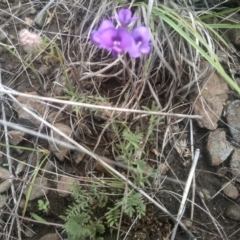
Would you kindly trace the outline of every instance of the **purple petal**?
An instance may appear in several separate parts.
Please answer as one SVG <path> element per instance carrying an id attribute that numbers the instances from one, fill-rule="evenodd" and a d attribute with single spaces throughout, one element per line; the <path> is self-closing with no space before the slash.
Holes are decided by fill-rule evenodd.
<path id="1" fill-rule="evenodd" d="M 101 32 L 109 28 L 115 28 L 114 24 L 109 20 L 106 20 L 102 21 L 102 22 L 99 27 L 97 31 L 100 32 Z"/>
<path id="2" fill-rule="evenodd" d="M 136 42 L 142 41 L 140 42 L 145 43 L 146 43 L 150 41 L 150 34 L 148 29 L 147 28 L 143 26 L 138 26 L 140 27 L 137 27 L 133 30 L 132 35 Z"/>
<path id="3" fill-rule="evenodd" d="M 135 42 L 133 38 L 132 41 L 132 43 L 130 48 L 128 50 L 130 56 L 134 58 L 136 58 L 140 56 L 141 54 L 139 50 L 139 48 Z"/>
<path id="4" fill-rule="evenodd" d="M 95 30 L 93 30 L 91 34 L 91 40 L 94 44 L 99 45 L 100 41 L 100 39 L 99 32 Z"/>
<path id="5" fill-rule="evenodd" d="M 140 52 L 143 54 L 147 54 L 151 51 L 151 47 L 150 47 L 149 43 L 144 43 L 146 44 L 142 44 L 140 47 Z"/>
<path id="6" fill-rule="evenodd" d="M 120 47 L 124 52 L 124 50 L 128 50 L 131 47 L 133 39 L 132 38 L 131 34 L 124 28 L 121 28 L 121 27 L 117 29 L 118 35 L 120 42 Z"/>
<path id="7" fill-rule="evenodd" d="M 131 10 L 127 9 L 120 9 L 118 13 L 118 20 L 124 25 L 128 24 L 131 20 L 132 14 Z"/>
<path id="8" fill-rule="evenodd" d="M 117 29 L 113 28 L 110 28 L 106 29 L 107 30 L 101 32 L 99 36 L 100 40 L 100 47 L 108 49 L 108 50 L 112 50 L 114 42 L 114 38 L 115 39 L 118 37 L 118 33 Z"/>

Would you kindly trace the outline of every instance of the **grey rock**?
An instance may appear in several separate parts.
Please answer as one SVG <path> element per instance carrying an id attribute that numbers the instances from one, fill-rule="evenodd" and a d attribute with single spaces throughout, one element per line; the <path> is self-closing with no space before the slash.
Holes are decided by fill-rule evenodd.
<path id="1" fill-rule="evenodd" d="M 39 117 L 43 117 L 46 110 L 46 105 L 37 101 L 33 99 L 27 98 L 23 96 L 19 96 L 18 98 L 17 96 L 17 101 L 21 103 L 21 107 L 15 102 L 14 101 L 13 106 L 18 114 L 18 118 L 27 120 L 33 124 L 33 125 L 40 126 L 41 122 L 21 108 L 22 105 L 23 106 L 27 108 L 31 111 L 38 115 Z M 26 94 L 30 94 L 34 96 L 38 96 L 39 95 L 35 92 L 29 92 Z"/>
<path id="2" fill-rule="evenodd" d="M 226 134 L 225 132 L 220 130 L 221 129 L 217 129 L 217 130 L 210 132 L 209 137 L 208 135 L 207 149 L 209 153 L 210 157 L 210 164 L 213 166 L 217 166 L 227 159 L 227 158 L 231 153 L 233 150 L 233 148 L 226 139 Z"/>
<path id="3" fill-rule="evenodd" d="M 223 187 L 223 191 L 225 195 L 233 199 L 237 199 L 239 195 L 237 187 L 236 187 L 231 183 L 227 183 L 222 186 Z"/>
<path id="4" fill-rule="evenodd" d="M 223 104 L 226 102 L 228 95 L 227 96 L 228 90 L 228 85 L 217 73 L 213 73 L 210 77 L 206 77 L 202 83 L 201 96 L 199 96 L 199 91 L 197 90 L 193 92 L 190 96 L 190 100 L 194 103 L 194 113 L 203 117 L 197 120 L 199 127 L 206 128 L 210 130 L 215 130 L 217 127 L 217 123 L 222 113 L 223 108 Z M 203 70 L 205 69 L 207 64 L 203 63 L 202 65 L 204 65 Z"/>
<path id="5" fill-rule="evenodd" d="M 240 205 L 232 205 L 228 206 L 225 213 L 227 217 L 231 219 L 236 221 L 240 221 Z"/>
<path id="6" fill-rule="evenodd" d="M 230 161 L 230 166 L 232 175 L 234 176 L 236 181 L 240 182 L 240 149 L 235 149 Z"/>
<path id="7" fill-rule="evenodd" d="M 45 75 L 49 74 L 50 70 L 51 70 L 51 66 L 49 66 L 44 64 L 42 65 L 41 66 L 38 71 L 39 71 L 40 74 L 44 76 L 47 76 Z"/>
<path id="8" fill-rule="evenodd" d="M 10 144 L 15 145 L 15 146 L 19 144 L 24 138 L 25 133 L 20 131 L 14 130 L 12 130 L 8 132 L 9 138 L 9 140 Z"/>
<path id="9" fill-rule="evenodd" d="M 65 176 L 63 176 L 59 182 L 58 180 L 57 188 L 59 197 L 60 196 L 65 197 L 71 194 L 71 189 L 73 185 L 77 185 L 79 183 L 77 179 L 72 178 Z"/>
<path id="10" fill-rule="evenodd" d="M 12 180 L 10 179 L 8 179 L 0 183 L 0 193 L 2 193 L 6 191 L 10 188 L 12 184 Z"/>
<path id="11" fill-rule="evenodd" d="M 72 156 L 73 161 L 74 160 L 76 164 L 79 164 L 84 158 L 86 154 L 82 152 L 78 151 L 74 151 L 73 155 Z"/>
<path id="12" fill-rule="evenodd" d="M 49 149 L 60 161 L 64 161 L 65 157 L 66 159 L 69 153 L 69 148 L 65 146 L 59 144 L 54 141 L 54 139 L 67 143 L 69 143 L 64 137 L 54 131 L 51 130 L 52 141 L 51 139 L 49 142 Z M 70 137 L 71 137 L 72 133 L 72 129 L 68 126 L 61 123 L 55 123 L 54 126 L 55 127 L 61 132 Z"/>
<path id="13" fill-rule="evenodd" d="M 0 29 L 0 41 L 3 42 L 7 39 L 8 33 L 7 31 Z"/>
<path id="14" fill-rule="evenodd" d="M 57 80 L 53 82 L 53 87 L 52 92 L 53 90 L 54 95 L 59 96 L 65 95 L 64 94 L 65 89 L 66 91 L 66 80 L 64 76 L 60 76 Z"/>
<path id="15" fill-rule="evenodd" d="M 12 177 L 14 176 L 9 172 L 10 171 L 5 168 L 1 167 L 0 168 L 0 178 L 3 179 L 10 179 Z"/>
<path id="16" fill-rule="evenodd" d="M 31 193 L 29 199 L 30 201 L 43 196 L 48 193 L 49 189 L 48 188 L 48 182 L 46 178 L 41 177 L 37 177 L 34 183 L 33 182 Z M 23 192 L 26 196 L 31 185 L 31 181 L 26 188 L 23 191 Z"/>
<path id="17" fill-rule="evenodd" d="M 39 240 L 60 240 L 60 238 L 57 233 L 49 233 L 45 235 L 40 238 Z"/>
<path id="18" fill-rule="evenodd" d="M 235 141 L 240 142 L 240 100 L 236 100 L 232 102 L 228 105 L 226 112 L 226 116 L 227 122 L 229 126 L 230 130 L 232 136 Z"/>
<path id="19" fill-rule="evenodd" d="M 8 198 L 6 194 L 0 194 L 0 209 L 4 207 L 6 203 Z"/>

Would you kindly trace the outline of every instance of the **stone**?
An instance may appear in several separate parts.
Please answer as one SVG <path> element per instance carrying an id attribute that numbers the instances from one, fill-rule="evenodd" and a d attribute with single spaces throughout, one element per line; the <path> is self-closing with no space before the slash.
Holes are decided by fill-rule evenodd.
<path id="1" fill-rule="evenodd" d="M 237 199 L 239 195 L 237 187 L 236 187 L 231 183 L 227 183 L 222 186 L 224 194 L 229 197 L 233 199 Z"/>
<path id="2" fill-rule="evenodd" d="M 52 91 L 55 96 L 60 96 L 64 95 L 65 91 L 67 88 L 66 80 L 65 76 L 61 75 L 63 76 L 60 76 L 57 80 L 53 82 L 53 86 Z"/>
<path id="3" fill-rule="evenodd" d="M 13 176 L 9 171 L 8 169 L 1 167 L 0 168 L 0 178 L 3 179 L 9 179 L 13 177 Z"/>
<path id="4" fill-rule="evenodd" d="M 0 183 L 0 193 L 2 193 L 6 191 L 10 188 L 12 184 L 12 180 L 10 179 L 8 179 Z"/>
<path id="5" fill-rule="evenodd" d="M 14 130 L 12 130 L 8 132 L 9 138 L 9 143 L 16 146 L 17 145 L 24 139 L 25 133 L 20 131 Z"/>
<path id="6" fill-rule="evenodd" d="M 230 164 L 231 172 L 236 181 L 240 182 L 240 149 L 235 149 L 230 161 Z"/>
<path id="7" fill-rule="evenodd" d="M 240 221 L 240 205 L 232 205 L 228 206 L 225 212 L 225 215 L 229 218 L 236 221 Z"/>
<path id="8" fill-rule="evenodd" d="M 28 121 L 34 125 L 36 126 L 40 126 L 41 122 L 33 116 L 28 113 L 23 109 L 20 106 L 25 107 L 36 114 L 40 117 L 43 117 L 46 110 L 47 105 L 44 104 L 39 102 L 39 101 L 29 98 L 29 97 L 20 96 L 16 98 L 18 102 L 19 102 L 21 106 L 15 102 L 14 100 L 13 105 L 13 106 L 18 114 L 18 118 L 23 120 Z M 28 92 L 26 93 L 35 96 L 40 96 L 35 92 Z"/>
<path id="9" fill-rule="evenodd" d="M 31 182 L 27 185 L 27 186 L 23 191 L 23 192 L 25 195 L 25 197 L 28 193 L 28 191 L 30 187 L 31 186 L 33 186 L 32 187 L 31 193 L 29 199 L 30 201 L 41 197 L 46 195 L 49 191 L 48 187 L 49 187 L 48 181 L 47 179 L 40 176 L 41 177 L 37 177 L 33 184 L 34 185 L 31 185 Z"/>
<path id="10" fill-rule="evenodd" d="M 226 82 L 215 72 L 210 76 L 205 78 L 201 86 L 201 93 L 200 95 L 199 90 L 195 90 L 190 96 L 191 102 L 195 104 L 193 106 L 194 110 L 194 114 L 202 116 L 202 119 L 197 119 L 198 125 L 202 128 L 206 128 L 210 130 L 214 130 L 218 127 L 217 123 L 222 113 L 224 103 L 225 103 L 228 97 L 227 92 L 228 94 L 228 86 Z M 203 72 L 207 64 L 203 63 Z"/>
<path id="11" fill-rule="evenodd" d="M 158 166 L 160 174 L 162 175 L 166 175 L 167 172 L 169 168 L 167 164 L 165 163 L 159 163 L 159 166 Z"/>
<path id="12" fill-rule="evenodd" d="M 79 164 L 84 158 L 86 154 L 80 151 L 74 151 L 73 155 L 72 153 L 72 158 L 76 164 Z"/>
<path id="13" fill-rule="evenodd" d="M 51 69 L 51 66 L 50 66 L 43 64 L 43 66 L 42 64 L 38 70 L 39 73 L 43 76 L 45 76 L 50 73 Z"/>
<path id="14" fill-rule="evenodd" d="M 95 163 L 94 168 L 98 171 L 104 173 L 109 173 L 109 172 L 102 164 L 97 161 L 95 161 Z M 115 167 L 110 159 L 107 158 L 102 156 L 98 156 L 99 158 L 113 168 L 115 168 Z"/>
<path id="15" fill-rule="evenodd" d="M 201 193 L 202 193 L 205 200 L 207 201 L 211 199 L 212 198 L 211 194 L 209 190 L 205 188 L 203 188 L 202 190 L 201 188 Z"/>
<path id="16" fill-rule="evenodd" d="M 209 133 L 207 144 L 207 149 L 209 153 L 210 159 L 210 165 L 215 166 L 217 166 L 227 159 L 233 150 L 233 148 L 226 139 L 226 135 L 225 131 L 220 131 L 222 130 L 218 129 Z"/>
<path id="17" fill-rule="evenodd" d="M 49 149 L 60 161 L 64 161 L 68 156 L 70 148 L 60 144 L 54 142 L 54 138 L 58 140 L 69 144 L 69 140 L 68 142 L 64 137 L 52 130 L 51 131 L 52 140 L 49 140 Z M 61 132 L 70 137 L 71 137 L 72 133 L 72 129 L 68 126 L 61 123 L 55 123 L 54 126 L 56 128 Z"/>
<path id="18" fill-rule="evenodd" d="M 59 197 L 60 196 L 65 197 L 71 194 L 71 189 L 73 185 L 77 185 L 79 183 L 77 179 L 72 178 L 65 176 L 63 176 L 60 180 L 59 182 L 58 180 L 57 188 Z"/>
<path id="19" fill-rule="evenodd" d="M 45 235 L 40 238 L 39 240 L 60 240 L 60 238 L 58 234 L 56 233 L 49 233 Z"/>
<path id="20" fill-rule="evenodd" d="M 226 113 L 226 117 L 230 132 L 232 136 L 235 141 L 240 142 L 240 100 L 236 100 L 232 102 L 227 106 Z"/>

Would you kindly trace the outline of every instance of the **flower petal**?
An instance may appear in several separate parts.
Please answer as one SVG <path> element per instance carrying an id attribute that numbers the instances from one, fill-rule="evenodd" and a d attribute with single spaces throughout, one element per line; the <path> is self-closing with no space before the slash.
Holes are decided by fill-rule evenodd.
<path id="1" fill-rule="evenodd" d="M 100 32 L 101 32 L 109 28 L 115 28 L 114 24 L 109 20 L 103 20 L 99 27 L 97 31 Z"/>
<path id="2" fill-rule="evenodd" d="M 118 13 L 118 20 L 119 20 L 121 24 L 126 25 L 128 25 L 131 21 L 132 14 L 131 10 L 127 9 L 120 9 Z"/>
<path id="3" fill-rule="evenodd" d="M 103 31 L 99 34 L 100 43 L 100 47 L 110 50 L 112 50 L 114 43 L 114 38 L 115 40 L 118 36 L 118 32 L 117 29 L 113 28 L 109 28 Z"/>
<path id="4" fill-rule="evenodd" d="M 146 28 L 148 27 L 140 26 L 138 27 L 137 27 L 133 30 L 132 35 L 136 42 L 141 41 L 143 43 L 149 42 L 150 40 L 150 34 L 148 29 Z"/>
<path id="5" fill-rule="evenodd" d="M 99 45 L 100 41 L 100 39 L 99 32 L 95 30 L 93 30 L 91 34 L 91 40 L 94 44 Z"/>
<path id="6" fill-rule="evenodd" d="M 124 50 L 128 50 L 131 47 L 133 39 L 130 33 L 124 28 L 121 28 L 121 27 L 117 29 L 118 36 L 120 43 L 120 47 L 124 52 Z"/>
<path id="7" fill-rule="evenodd" d="M 130 56 L 134 58 L 135 58 L 139 57 L 141 53 L 140 54 L 139 48 L 136 44 L 136 43 L 133 38 L 132 41 L 131 47 L 129 47 L 128 51 Z"/>
<path id="8" fill-rule="evenodd" d="M 150 47 L 149 43 L 144 43 L 146 44 L 142 44 L 140 47 L 140 52 L 143 54 L 147 54 L 151 51 L 151 47 Z"/>

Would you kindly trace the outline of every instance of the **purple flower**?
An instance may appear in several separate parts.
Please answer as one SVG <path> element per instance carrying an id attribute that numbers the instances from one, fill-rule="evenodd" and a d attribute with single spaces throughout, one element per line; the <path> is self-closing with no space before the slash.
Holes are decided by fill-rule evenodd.
<path id="1" fill-rule="evenodd" d="M 92 32 L 91 39 L 93 43 L 99 46 L 99 48 L 103 48 L 113 52 L 113 55 L 116 56 L 120 53 L 124 51 L 126 51 L 131 47 L 132 43 L 132 37 L 130 33 L 124 28 L 121 27 L 116 29 L 112 22 L 108 20 L 104 20 L 100 25 L 99 29 Z"/>
<path id="2" fill-rule="evenodd" d="M 127 9 L 120 9 L 116 18 L 120 23 L 122 27 L 126 27 L 133 21 L 137 19 L 138 18 L 132 17 L 132 13 L 131 10 Z"/>
<path id="3" fill-rule="evenodd" d="M 132 43 L 130 48 L 129 49 L 129 53 L 131 57 L 136 58 L 140 56 L 142 54 L 148 54 L 151 50 L 150 44 L 149 43 L 150 39 L 150 35 L 149 31 L 146 27 L 142 26 L 139 26 L 134 29 L 132 33 Z"/>

